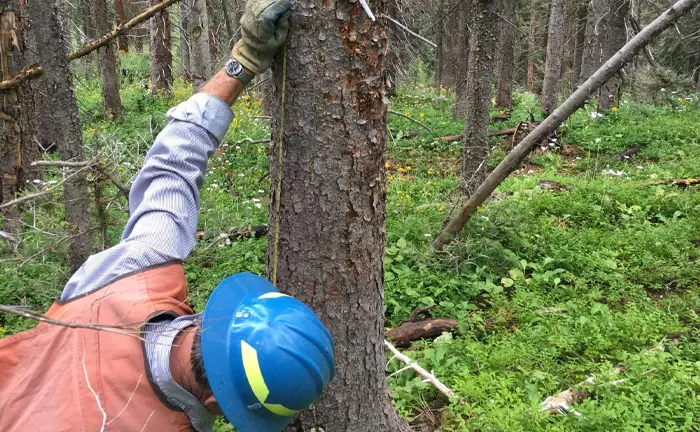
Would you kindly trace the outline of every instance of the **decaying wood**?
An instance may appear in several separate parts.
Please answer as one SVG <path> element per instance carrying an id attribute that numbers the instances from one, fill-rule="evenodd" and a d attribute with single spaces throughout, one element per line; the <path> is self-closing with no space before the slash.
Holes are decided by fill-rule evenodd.
<path id="1" fill-rule="evenodd" d="M 394 373 L 395 374 L 405 370 L 412 369 L 427 382 L 431 384 L 435 387 L 442 393 L 449 398 L 454 397 L 454 392 L 445 385 L 432 374 L 428 372 L 417 363 L 397 350 L 390 342 L 384 341 L 385 346 L 393 353 L 392 361 L 395 358 L 399 359 L 407 365 L 406 367 Z"/>
<path id="2" fill-rule="evenodd" d="M 649 183 L 648 186 L 667 185 L 674 185 L 683 188 L 690 186 L 700 185 L 700 178 L 687 178 L 685 179 L 671 179 L 657 182 Z"/>
<path id="3" fill-rule="evenodd" d="M 77 50 L 70 53 L 67 57 L 68 62 L 82 57 L 97 49 L 107 45 L 110 41 L 149 19 L 158 13 L 181 0 L 163 0 L 163 2 L 140 13 L 125 23 L 121 24 L 108 33 L 94 40 L 87 43 Z M 19 73 L 10 79 L 0 82 L 0 90 L 6 90 L 18 86 L 25 81 L 43 75 L 43 70 L 41 66 L 33 66 Z"/>
<path id="4" fill-rule="evenodd" d="M 629 149 L 621 153 L 616 157 L 621 160 L 628 160 L 633 156 L 638 153 L 642 151 L 646 147 L 636 147 Z"/>
<path id="5" fill-rule="evenodd" d="M 399 347 L 406 347 L 410 346 L 411 342 L 423 339 L 432 339 L 442 335 L 443 332 L 453 331 L 458 328 L 459 324 L 458 319 L 439 318 L 435 319 L 428 319 L 420 321 L 411 322 L 409 321 L 405 322 L 398 327 L 388 331 L 385 337 Z"/>
<path id="6" fill-rule="evenodd" d="M 538 181 L 538 185 L 541 189 L 551 191 L 568 191 L 569 189 L 568 187 L 560 183 L 552 181 L 544 180 Z"/>
<path id="7" fill-rule="evenodd" d="M 584 104 L 597 90 L 640 52 L 651 40 L 700 3 L 700 0 L 680 0 L 646 27 L 633 38 L 619 51 L 614 55 L 583 84 L 558 108 L 518 145 L 514 148 L 477 189 L 470 197 L 468 201 L 457 215 L 437 238 L 433 244 L 435 250 L 440 251 L 460 232 L 476 211 L 489 197 L 496 189 L 525 159 L 533 148 L 549 136 L 567 119 Z"/>

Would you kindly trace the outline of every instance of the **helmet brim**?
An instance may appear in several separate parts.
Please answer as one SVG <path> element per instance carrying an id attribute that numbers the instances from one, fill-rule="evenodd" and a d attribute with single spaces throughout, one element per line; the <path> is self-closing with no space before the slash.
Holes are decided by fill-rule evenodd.
<path id="1" fill-rule="evenodd" d="M 229 330 L 238 309 L 244 299 L 252 294 L 261 295 L 279 291 L 267 280 L 259 276 L 248 273 L 242 273 L 225 279 L 214 291 L 210 297 L 204 310 L 201 335 L 203 363 L 208 382 L 220 408 L 226 418 L 241 432 L 281 432 L 291 419 L 286 417 L 273 418 L 255 414 L 241 398 L 238 389 L 249 385 L 245 377 L 237 377 L 230 373 L 229 367 L 232 356 L 241 356 L 240 346 L 229 346 Z"/>

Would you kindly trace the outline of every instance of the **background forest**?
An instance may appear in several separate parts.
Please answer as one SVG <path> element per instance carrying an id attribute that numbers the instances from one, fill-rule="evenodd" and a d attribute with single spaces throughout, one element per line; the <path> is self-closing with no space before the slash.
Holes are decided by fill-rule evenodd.
<path id="1" fill-rule="evenodd" d="M 371 26 L 386 44 L 380 66 L 367 72 L 359 61 L 343 59 L 343 84 L 303 77 L 293 14 L 288 83 L 279 59 L 271 72 L 257 78 L 234 108 L 237 117 L 210 165 L 202 196 L 197 249 L 185 264 L 192 304 L 200 311 L 217 282 L 238 271 L 269 273 L 270 230 L 278 217 L 274 210 L 282 81 L 292 96 L 286 112 L 291 129 L 318 114 L 303 110 L 303 98 L 323 109 L 323 95 L 364 93 L 364 75 L 380 74 L 388 113 L 370 113 L 386 133 L 386 157 L 382 148 L 380 181 L 386 180 L 386 248 L 378 280 L 384 280 L 383 309 L 342 319 L 336 326 L 374 326 L 395 331 L 386 337 L 454 392 L 448 397 L 389 355 L 379 358 L 378 387 L 387 383 L 394 408 L 414 430 L 471 431 L 697 431 L 700 427 L 700 58 L 700 13 L 699 2 L 616 73 L 552 134 L 547 133 L 458 234 L 437 251 L 433 242 L 504 157 L 630 40 L 674 3 L 646 0 L 385 0 L 368 2 L 378 20 L 372 24 L 359 2 L 329 1 L 338 10 L 329 12 L 317 2 L 298 2 L 295 15 L 352 22 L 361 40 Z M 236 39 L 243 0 L 54 0 L 59 14 L 33 1 L 0 0 L 2 91 L 0 162 L 1 169 L 0 288 L 0 338 L 31 328 L 57 297 L 74 270 L 90 255 L 117 244 L 128 216 L 128 191 L 154 138 L 166 124 L 166 110 L 193 95 L 225 62 Z M 335 225 L 372 243 L 384 235 L 384 223 L 364 231 L 344 220 L 336 223 L 321 211 L 307 220 L 320 233 Z M 405 430 L 355 424 L 349 411 L 320 413 L 344 426 L 324 430 Z M 394 332 L 416 322 L 438 326 L 430 336 L 414 330 L 405 341 Z M 333 132 L 317 119 L 315 131 L 332 143 Z M 311 48 L 321 53 L 325 40 L 311 31 Z M 370 389 L 351 385 L 347 391 L 360 401 Z M 323 280 L 324 266 L 320 265 L 310 279 Z M 355 42 L 341 30 L 330 38 Z M 334 157 L 329 143 L 317 157 Z M 362 108 L 362 97 L 347 102 Z M 354 348 L 350 337 L 338 345 Z M 334 243 L 332 233 L 318 242 Z M 350 112 L 346 121 L 362 122 Z M 218 431 L 233 430 L 222 422 Z M 330 185 L 336 176 L 319 180 Z M 295 191 L 282 189 L 293 200 Z"/>

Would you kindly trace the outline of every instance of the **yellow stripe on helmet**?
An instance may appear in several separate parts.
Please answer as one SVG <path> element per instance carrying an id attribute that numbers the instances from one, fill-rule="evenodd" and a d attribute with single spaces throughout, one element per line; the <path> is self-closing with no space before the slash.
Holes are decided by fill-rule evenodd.
<path id="1" fill-rule="evenodd" d="M 246 377 L 253 392 L 257 400 L 267 409 L 274 414 L 285 417 L 289 417 L 294 415 L 300 411 L 289 409 L 279 404 L 268 404 L 265 402 L 270 392 L 264 380 L 260 366 L 257 351 L 250 345 L 244 341 L 241 341 L 241 347 L 243 364 Z"/>

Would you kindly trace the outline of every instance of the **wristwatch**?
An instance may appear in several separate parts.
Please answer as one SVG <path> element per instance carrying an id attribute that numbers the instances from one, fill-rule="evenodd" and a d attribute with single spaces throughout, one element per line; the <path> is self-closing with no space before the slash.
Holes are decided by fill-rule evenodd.
<path id="1" fill-rule="evenodd" d="M 234 59 L 230 59 L 225 66 L 225 71 L 228 75 L 241 81 L 244 85 L 248 85 L 252 81 L 253 77 L 247 74 L 241 63 Z"/>

